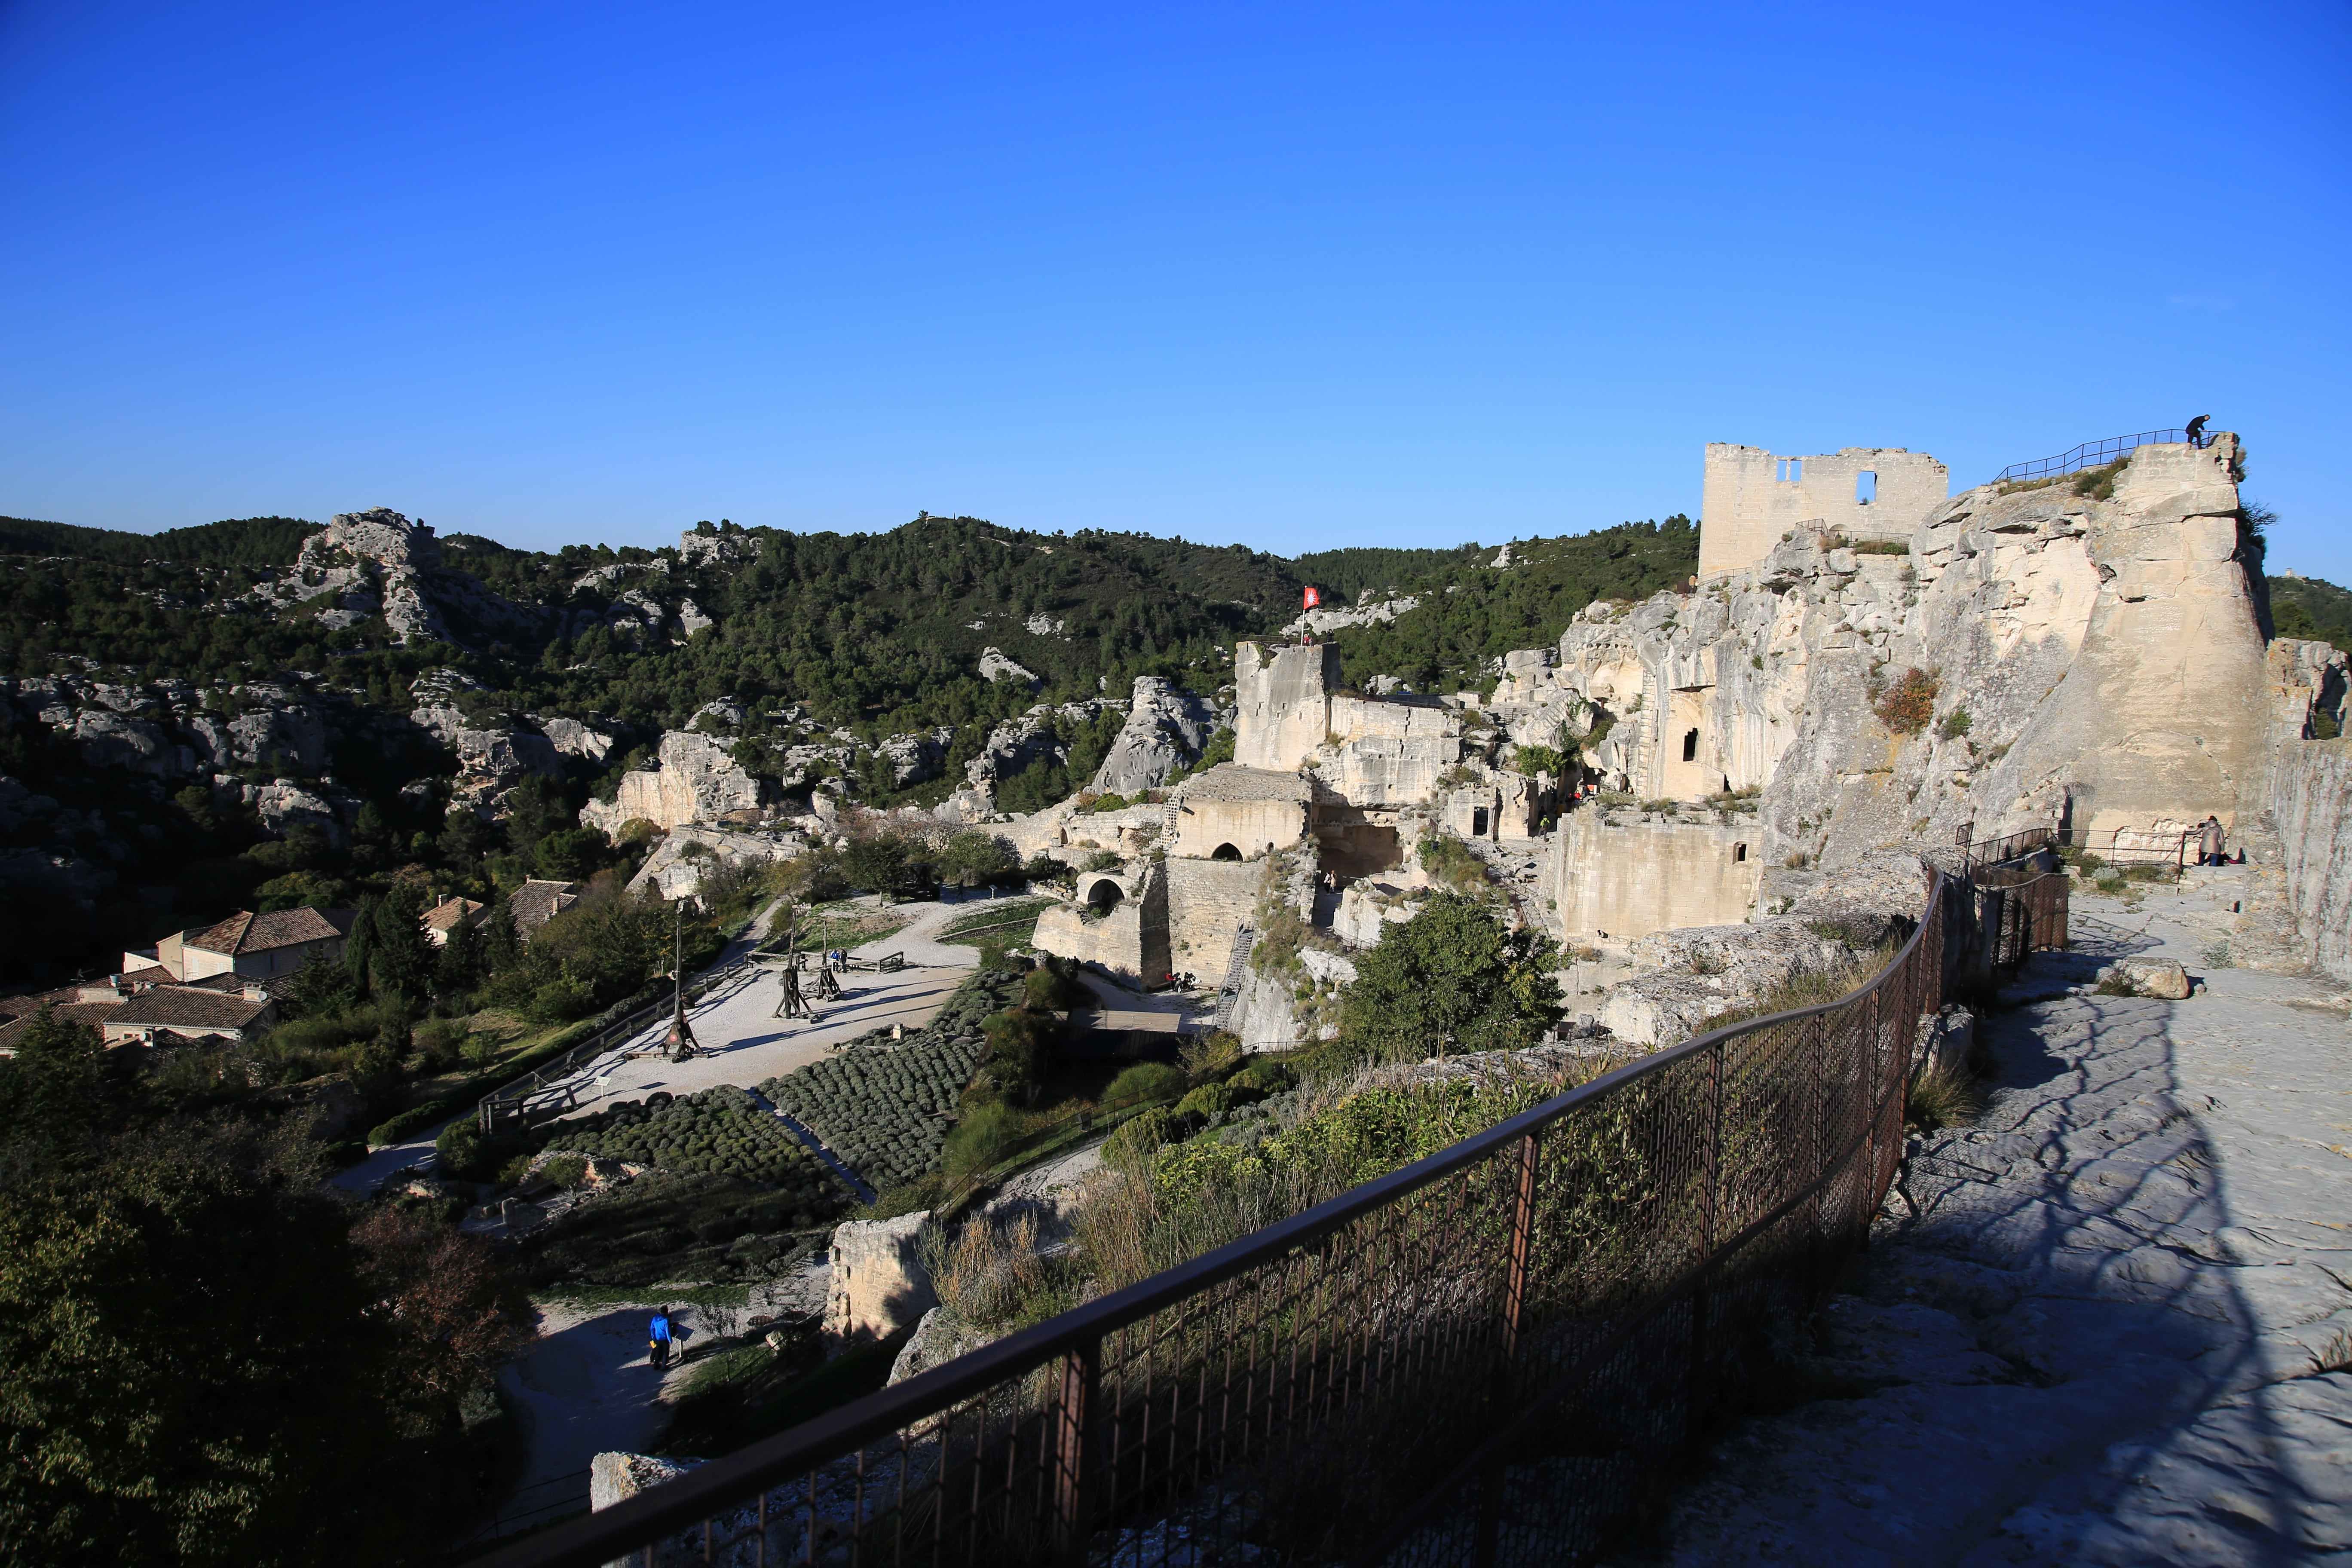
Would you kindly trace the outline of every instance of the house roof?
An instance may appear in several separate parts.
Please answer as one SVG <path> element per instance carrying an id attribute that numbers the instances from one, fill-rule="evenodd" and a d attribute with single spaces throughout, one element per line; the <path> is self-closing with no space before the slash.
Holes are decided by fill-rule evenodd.
<path id="1" fill-rule="evenodd" d="M 159 986 L 119 1005 L 104 1021 L 113 1026 L 217 1029 L 247 1027 L 273 1005 L 267 1001 L 249 1001 L 240 994 L 233 995 L 194 987 Z"/>
<path id="2" fill-rule="evenodd" d="M 54 1016 L 62 1020 L 95 1026 L 110 1018 L 122 1004 L 114 1002 L 85 1003 L 76 1001 L 51 1005 Z M 0 1023 L 0 1051 L 14 1051 L 23 1035 L 27 1032 L 37 1016 L 37 1007 Z"/>
<path id="3" fill-rule="evenodd" d="M 487 907 L 483 902 L 452 895 L 443 900 L 421 918 L 425 929 L 446 932 L 453 931 L 462 922 L 473 921 Z"/>
<path id="4" fill-rule="evenodd" d="M 344 911 L 324 911 L 308 907 L 264 912 L 240 911 L 209 928 L 186 933 L 183 946 L 226 955 L 263 952 L 341 937 L 349 930 L 349 920 L 339 922 L 331 917 Z"/>
<path id="5" fill-rule="evenodd" d="M 80 1000 L 80 985 L 70 985 L 44 992 L 0 996 L 0 1016 L 16 1017 L 28 1016 L 46 1005 L 79 1005 Z"/>
<path id="6" fill-rule="evenodd" d="M 530 878 L 508 897 L 509 910 L 518 935 L 527 936 L 578 899 L 578 883 Z"/>

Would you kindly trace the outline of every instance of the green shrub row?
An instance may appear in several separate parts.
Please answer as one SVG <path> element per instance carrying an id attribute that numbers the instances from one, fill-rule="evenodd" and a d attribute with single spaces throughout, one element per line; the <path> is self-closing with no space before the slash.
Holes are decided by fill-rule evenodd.
<path id="1" fill-rule="evenodd" d="M 879 1029 L 849 1043 L 839 1055 L 763 1082 L 759 1089 L 772 1103 L 802 1121 L 877 1190 L 904 1185 L 935 1169 L 962 1095 L 986 1053 L 981 1023 L 1022 992 L 1024 978 L 1015 971 L 982 969 L 958 990 L 929 1026 L 897 1042 Z"/>

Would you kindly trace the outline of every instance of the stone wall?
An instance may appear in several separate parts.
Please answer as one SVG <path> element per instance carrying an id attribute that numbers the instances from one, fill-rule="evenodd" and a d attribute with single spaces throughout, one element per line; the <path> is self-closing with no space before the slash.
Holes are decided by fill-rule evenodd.
<path id="1" fill-rule="evenodd" d="M 1823 523 L 1852 540 L 1907 540 L 1912 531 L 1948 496 L 1948 468 L 1930 456 L 1900 448 L 1843 448 L 1835 454 L 1782 458 L 1759 447 L 1711 442 L 1705 450 L 1700 574 L 1702 580 L 1749 569 L 1761 561 L 1787 532 L 1807 522 Z M 1874 477 L 1874 498 L 1866 504 L 1857 498 L 1857 483 L 1865 472 Z"/>
<path id="2" fill-rule="evenodd" d="M 887 1220 L 845 1222 L 835 1229 L 830 1247 L 831 1269 L 824 1330 L 838 1343 L 869 1342 L 913 1327 L 938 1301 L 929 1271 L 921 1256 L 921 1237 L 931 1218 L 929 1210 Z"/>
<path id="3" fill-rule="evenodd" d="M 1644 820 L 1609 825 L 1601 810 L 1589 805 L 1565 816 L 1553 837 L 1549 880 L 1566 937 L 1571 944 L 1619 949 L 1654 932 L 1680 927 L 1727 925 L 1747 920 L 1755 904 L 1762 873 L 1761 834 L 1757 825 L 1723 826 Z"/>
<path id="4" fill-rule="evenodd" d="M 1192 973 L 1202 985 L 1213 988 L 1223 984 L 1234 932 L 1249 922 L 1265 872 L 1264 863 L 1170 858 L 1165 867 L 1168 891 L 1170 962 L 1173 970 Z"/>
<path id="5" fill-rule="evenodd" d="M 1171 856 L 1213 859 L 1222 852 L 1253 860 L 1299 842 L 1308 833 L 1313 798 L 1312 787 L 1295 772 L 1249 767 L 1237 763 L 1214 767 L 1179 786 L 1172 802 Z"/>
<path id="6" fill-rule="evenodd" d="M 1171 973 L 1169 878 L 1161 865 L 1145 861 L 1139 868 L 1116 872 L 1080 873 L 1076 879 L 1076 900 L 1049 906 L 1039 916 L 1032 942 L 1039 951 L 1093 964 L 1130 984 L 1157 984 Z M 1106 912 L 1098 912 L 1103 889 L 1116 890 L 1118 902 Z"/>
<path id="7" fill-rule="evenodd" d="M 2352 985 L 2352 742 L 2340 738 L 2324 741 L 2300 741 L 2284 748 L 2273 777 L 2271 810 L 2284 851 L 2285 890 L 2303 958 L 2315 970 Z"/>

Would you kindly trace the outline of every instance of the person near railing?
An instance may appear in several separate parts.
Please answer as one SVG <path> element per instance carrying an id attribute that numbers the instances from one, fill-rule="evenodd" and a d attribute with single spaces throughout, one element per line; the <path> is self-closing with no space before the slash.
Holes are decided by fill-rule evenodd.
<path id="1" fill-rule="evenodd" d="M 2198 830 L 2200 848 L 2199 866 L 2223 865 L 2227 860 L 2224 832 L 2216 816 L 2210 815 Z"/>
<path id="2" fill-rule="evenodd" d="M 2206 444 L 2204 431 L 2210 416 L 2201 414 L 2189 420 L 2186 427 L 2187 442 L 2194 448 L 2201 449 Z"/>

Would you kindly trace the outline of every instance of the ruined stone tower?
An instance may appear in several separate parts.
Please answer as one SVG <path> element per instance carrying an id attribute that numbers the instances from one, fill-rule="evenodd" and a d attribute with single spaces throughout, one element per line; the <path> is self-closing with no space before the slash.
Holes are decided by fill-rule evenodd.
<path id="1" fill-rule="evenodd" d="M 1748 569 L 1762 560 L 1786 533 L 1805 522 L 1821 522 L 1841 531 L 1851 541 L 1907 541 L 1915 528 L 1948 498 L 1948 468 L 1927 454 L 1898 448 L 1843 448 L 1832 456 L 1781 457 L 1755 447 L 1710 442 L 1705 451 L 1699 574 L 1703 580 Z"/>

